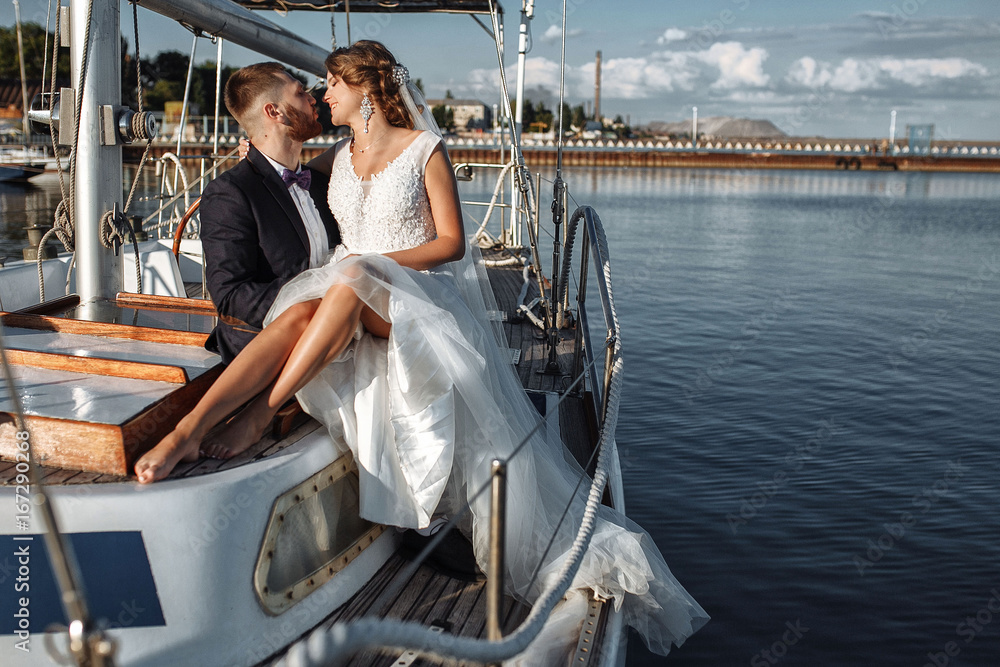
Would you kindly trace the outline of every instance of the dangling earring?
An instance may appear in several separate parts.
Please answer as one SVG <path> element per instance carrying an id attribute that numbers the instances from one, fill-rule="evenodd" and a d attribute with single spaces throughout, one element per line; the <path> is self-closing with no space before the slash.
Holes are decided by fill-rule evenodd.
<path id="1" fill-rule="evenodd" d="M 368 123 L 374 112 L 373 105 L 366 91 L 363 98 L 360 109 L 361 115 L 365 123 L 364 128 L 364 132 L 368 134 L 369 130 Z"/>

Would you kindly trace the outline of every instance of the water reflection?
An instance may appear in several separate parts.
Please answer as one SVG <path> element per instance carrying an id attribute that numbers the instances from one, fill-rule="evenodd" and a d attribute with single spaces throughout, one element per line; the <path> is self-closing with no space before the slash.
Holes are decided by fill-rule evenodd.
<path id="1" fill-rule="evenodd" d="M 38 225 L 51 226 L 53 213 L 61 197 L 59 189 L 58 178 L 55 174 L 44 174 L 26 183 L 0 183 L 0 256 L 10 259 L 22 257 L 21 249 L 28 244 L 24 227 Z"/>
<path id="2" fill-rule="evenodd" d="M 779 192 L 796 197 L 872 195 L 902 196 L 920 199 L 981 198 L 995 198 L 1000 195 L 1000 180 L 992 174 L 917 173 L 760 170 L 654 169 L 593 168 L 566 170 L 564 177 L 578 194 L 581 190 L 611 192 L 625 196 L 658 195 L 725 197 L 748 197 Z"/>

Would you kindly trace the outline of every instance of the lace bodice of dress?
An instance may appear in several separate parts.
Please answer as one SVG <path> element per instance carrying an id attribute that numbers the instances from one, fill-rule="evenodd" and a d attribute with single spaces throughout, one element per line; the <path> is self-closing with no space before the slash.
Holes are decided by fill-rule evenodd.
<path id="1" fill-rule="evenodd" d="M 426 131 L 419 134 L 407 148 L 369 181 L 363 181 L 354 170 L 351 159 L 350 140 L 345 140 L 336 146 L 328 194 L 329 204 L 339 226 L 343 245 L 349 254 L 383 253 L 415 247 L 436 239 L 436 232 L 424 183 L 424 172 L 427 161 L 440 139 L 434 134 Z"/>

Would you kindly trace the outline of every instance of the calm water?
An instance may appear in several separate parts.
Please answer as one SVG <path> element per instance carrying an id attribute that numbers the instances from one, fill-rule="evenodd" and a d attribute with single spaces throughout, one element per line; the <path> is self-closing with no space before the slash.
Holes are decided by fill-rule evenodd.
<path id="1" fill-rule="evenodd" d="M 714 619 L 665 663 L 676 665 L 914 665 L 969 665 L 1000 665 L 1000 526 L 997 495 L 1000 406 L 1000 180 L 997 176 L 635 170 L 570 174 L 577 201 L 592 203 L 603 216 L 612 247 L 619 304 L 625 331 L 627 388 L 618 429 L 630 515 L 651 532 L 678 577 Z M 653 665 L 662 662 L 632 642 L 629 665 Z"/>
<path id="2" fill-rule="evenodd" d="M 1000 665 L 1000 464 L 994 450 L 1000 437 L 1000 177 L 987 175 L 637 170 L 570 170 L 566 177 L 577 200 L 597 207 L 610 237 L 617 297 L 625 334 L 627 383 L 618 432 L 630 515 L 650 531 L 679 579 L 714 619 L 664 662 L 632 642 L 629 665 Z M 2 231 L 18 241 L 0 240 L 0 255 L 20 255 L 20 228 L 56 204 L 56 180 L 0 192 Z M 475 181 L 469 190 L 489 188 Z"/>

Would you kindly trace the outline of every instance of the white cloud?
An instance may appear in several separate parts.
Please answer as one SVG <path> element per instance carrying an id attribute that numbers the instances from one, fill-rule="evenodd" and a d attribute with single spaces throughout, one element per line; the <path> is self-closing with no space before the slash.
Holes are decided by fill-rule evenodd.
<path id="1" fill-rule="evenodd" d="M 813 58 L 807 56 L 801 58 L 790 67 L 787 79 L 793 83 L 810 88 L 818 88 L 827 85 L 832 77 L 832 74 L 827 67 L 820 64 Z"/>
<path id="2" fill-rule="evenodd" d="M 562 30 L 560 26 L 556 25 L 550 25 L 548 29 L 543 34 L 541 38 L 542 41 L 548 43 L 556 43 L 561 41 Z M 584 32 L 580 29 L 570 29 L 567 33 L 567 38 L 571 38 L 579 36 Z"/>
<path id="3" fill-rule="evenodd" d="M 952 57 L 948 58 L 895 59 L 891 58 L 883 59 L 880 64 L 881 69 L 895 79 L 914 86 L 920 86 L 937 79 L 952 79 L 973 76 L 986 76 L 989 72 L 982 64 L 974 63 L 964 58 Z"/>
<path id="4" fill-rule="evenodd" d="M 767 86 L 771 77 L 763 72 L 763 64 L 769 54 L 762 48 L 746 48 L 739 42 L 715 43 L 705 50 L 671 51 L 658 51 L 643 57 L 609 58 L 602 61 L 602 96 L 611 99 L 644 99 L 678 91 L 685 91 L 709 87 L 729 93 L 741 89 L 757 89 Z M 526 62 L 526 86 L 541 87 L 557 91 L 559 80 L 558 62 L 545 58 L 529 58 Z M 593 95 L 596 63 L 589 62 L 576 67 L 568 67 L 566 73 L 567 95 L 587 98 Z M 469 75 L 470 94 L 489 86 L 499 78 L 493 71 L 485 70 L 475 70 Z M 508 85 L 513 88 L 517 72 L 512 67 L 507 69 Z M 464 88 L 455 86 L 455 93 Z"/>
<path id="5" fill-rule="evenodd" d="M 871 89 L 879 87 L 879 69 L 876 63 L 871 60 L 863 60 L 847 58 L 833 72 L 829 83 L 830 87 L 837 91 L 854 92 L 864 89 Z"/>
<path id="6" fill-rule="evenodd" d="M 688 35 L 687 31 L 681 29 L 670 27 L 657 39 L 657 43 L 664 44 L 685 39 L 686 39 Z"/>
<path id="7" fill-rule="evenodd" d="M 883 88 L 894 82 L 918 87 L 944 80 L 966 77 L 984 77 L 989 73 L 986 67 L 963 58 L 932 58 L 904 59 L 888 57 L 863 59 L 847 58 L 835 67 L 827 63 L 820 63 L 808 56 L 799 59 L 790 67 L 786 80 L 794 84 L 813 89 L 829 86 L 830 89 L 845 92 L 853 92 Z"/>
<path id="8" fill-rule="evenodd" d="M 602 96 L 607 98 L 640 99 L 690 86 L 691 73 L 681 66 L 673 69 L 667 62 L 653 62 L 645 58 L 617 58 L 607 60 L 602 63 Z M 595 64 L 588 64 L 580 69 L 584 81 L 590 82 L 590 91 L 580 91 L 590 95 L 594 80 Z"/>
<path id="9" fill-rule="evenodd" d="M 714 43 L 708 50 L 698 53 L 697 57 L 703 61 L 719 68 L 719 78 L 711 85 L 716 88 L 727 89 L 741 88 L 746 86 L 759 87 L 766 86 L 770 78 L 763 70 L 763 62 L 769 56 L 765 49 L 757 47 L 747 49 L 739 42 L 731 41 Z"/>

